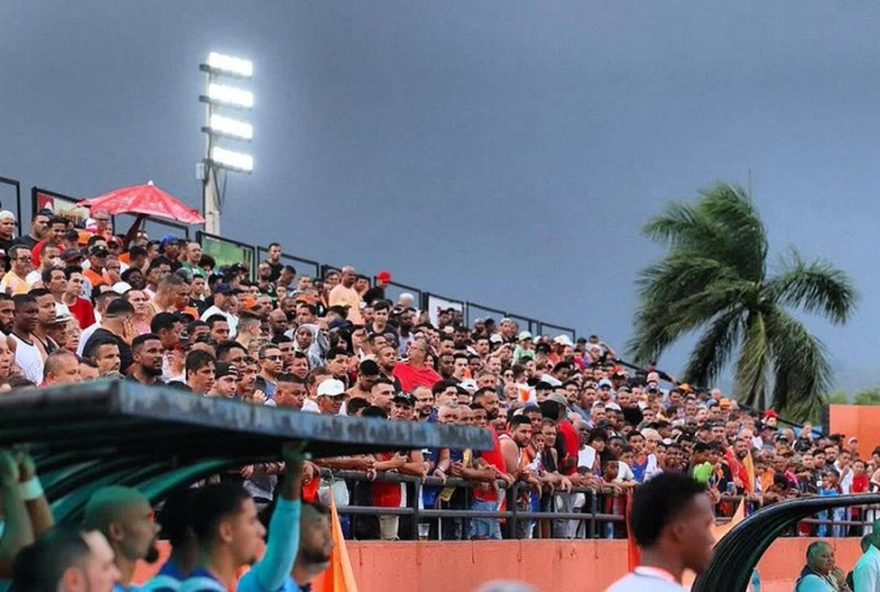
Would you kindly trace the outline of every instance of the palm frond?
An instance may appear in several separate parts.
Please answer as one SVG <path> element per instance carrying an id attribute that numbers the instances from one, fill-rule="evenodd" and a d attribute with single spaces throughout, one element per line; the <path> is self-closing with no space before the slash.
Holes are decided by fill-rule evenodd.
<path id="1" fill-rule="evenodd" d="M 767 377 L 770 349 L 768 341 L 764 316 L 759 312 L 753 312 L 748 316 L 740 354 L 737 364 L 734 393 L 737 399 L 753 407 L 759 407 L 766 401 Z"/>
<path id="2" fill-rule="evenodd" d="M 770 344 L 774 368 L 774 385 L 773 400 L 775 405 L 782 410 L 810 407 L 821 404 L 824 394 L 828 392 L 831 378 L 831 371 L 823 344 L 809 333 L 803 324 L 780 307 L 774 307 L 766 314 L 768 339 Z"/>
<path id="3" fill-rule="evenodd" d="M 739 307 L 734 307 L 718 315 L 696 344 L 690 357 L 685 373 L 685 381 L 693 385 L 709 385 L 716 379 L 725 365 L 738 342 L 743 324 L 743 310 Z"/>
<path id="4" fill-rule="evenodd" d="M 783 259 L 781 273 L 768 282 L 763 292 L 764 298 L 768 301 L 787 306 L 796 307 L 811 313 L 820 313 L 836 324 L 844 324 L 853 313 L 858 297 L 857 292 L 848 276 L 829 262 L 822 259 L 806 262 L 796 250 L 791 249 L 787 257 Z"/>

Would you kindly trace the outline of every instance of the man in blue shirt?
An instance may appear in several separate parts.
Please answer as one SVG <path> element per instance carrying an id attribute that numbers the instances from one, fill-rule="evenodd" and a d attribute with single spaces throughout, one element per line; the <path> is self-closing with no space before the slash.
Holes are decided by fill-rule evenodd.
<path id="1" fill-rule="evenodd" d="M 255 563 L 266 530 L 260 521 L 254 501 L 244 488 L 239 485 L 225 483 L 205 487 L 195 492 L 190 505 L 190 524 L 199 548 L 199 560 L 196 569 L 183 583 L 179 590 L 183 592 L 224 592 L 235 587 L 237 573 L 240 567 Z M 278 592 L 283 590 L 291 572 L 299 544 L 301 503 L 300 498 L 303 479 L 303 460 L 298 448 L 288 444 L 284 448 L 283 455 L 287 468 L 270 524 L 270 535 L 264 557 L 237 584 L 237 592 Z"/>

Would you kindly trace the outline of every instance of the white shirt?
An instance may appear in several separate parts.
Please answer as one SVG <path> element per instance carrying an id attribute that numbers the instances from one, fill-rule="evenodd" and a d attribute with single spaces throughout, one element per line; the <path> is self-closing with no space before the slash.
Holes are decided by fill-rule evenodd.
<path id="1" fill-rule="evenodd" d="M 854 589 L 859 592 L 880 592 L 880 551 L 872 545 L 858 561 L 855 566 L 853 571 Z"/>
<path id="2" fill-rule="evenodd" d="M 619 470 L 618 471 L 618 476 L 614 479 L 614 483 L 630 482 L 635 480 L 635 476 L 631 469 L 627 464 L 622 461 L 618 461 Z"/>
<path id="3" fill-rule="evenodd" d="M 637 567 L 634 572 L 619 580 L 605 591 L 608 592 L 686 592 L 686 589 L 677 583 L 671 575 L 662 570 L 644 567 Z"/>
<path id="4" fill-rule="evenodd" d="M 40 352 L 35 345 L 28 344 L 12 333 L 10 336 L 16 343 L 15 362 L 21 369 L 25 377 L 36 385 L 42 384 L 44 377 L 44 361 Z"/>
<path id="5" fill-rule="evenodd" d="M 88 341 L 96 330 L 100 328 L 100 320 L 83 330 L 80 339 L 77 349 L 77 353 L 80 357 L 84 357 L 84 349 Z"/>
<path id="6" fill-rule="evenodd" d="M 597 456 L 596 450 L 588 445 L 578 451 L 578 468 L 583 467 L 587 469 L 591 472 L 593 471 L 595 460 Z"/>
<path id="7" fill-rule="evenodd" d="M 220 314 L 226 318 L 230 329 L 230 340 L 236 336 L 237 332 L 238 317 L 231 313 L 225 312 L 215 305 L 211 305 L 201 316 L 200 320 L 205 321 L 210 317 L 216 314 Z"/>

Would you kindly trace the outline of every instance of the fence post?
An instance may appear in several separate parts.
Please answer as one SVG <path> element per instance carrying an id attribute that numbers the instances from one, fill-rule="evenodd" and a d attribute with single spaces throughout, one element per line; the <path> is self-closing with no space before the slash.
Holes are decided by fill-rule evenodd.
<path id="1" fill-rule="evenodd" d="M 418 478 L 413 479 L 414 485 L 414 491 L 413 498 L 411 502 L 413 510 L 412 519 L 412 529 L 411 540 L 419 540 L 418 529 L 421 515 L 420 512 L 420 503 L 422 496 L 422 480 Z"/>
<path id="2" fill-rule="evenodd" d="M 517 502 L 518 498 L 518 492 L 520 485 L 520 481 L 516 480 L 513 485 L 512 488 L 508 490 L 508 507 L 512 514 L 510 520 L 510 539 L 518 539 L 518 506 Z"/>
<path id="3" fill-rule="evenodd" d="M 594 490 L 591 494 L 590 509 L 591 517 L 590 521 L 590 525 L 589 538 L 594 539 L 598 538 L 597 535 L 597 518 L 596 518 L 598 502 L 598 491 Z"/>

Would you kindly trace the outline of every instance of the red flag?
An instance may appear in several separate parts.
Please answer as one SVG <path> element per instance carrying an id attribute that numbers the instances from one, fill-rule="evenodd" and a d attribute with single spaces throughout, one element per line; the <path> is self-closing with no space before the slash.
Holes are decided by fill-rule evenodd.
<path id="1" fill-rule="evenodd" d="M 626 493 L 625 514 L 627 534 L 628 569 L 631 573 L 640 563 L 640 551 L 633 537 L 632 530 L 630 527 L 630 515 L 632 506 L 633 494 L 632 490 L 628 489 Z"/>
<path id="2" fill-rule="evenodd" d="M 312 581 L 313 592 L 357 592 L 357 587 L 341 526 L 334 499 L 331 492 L 331 531 L 334 544 L 334 548 L 328 569 Z"/>

